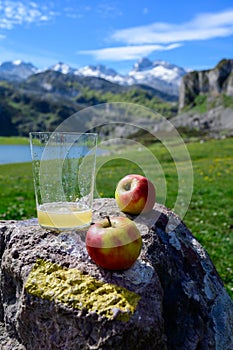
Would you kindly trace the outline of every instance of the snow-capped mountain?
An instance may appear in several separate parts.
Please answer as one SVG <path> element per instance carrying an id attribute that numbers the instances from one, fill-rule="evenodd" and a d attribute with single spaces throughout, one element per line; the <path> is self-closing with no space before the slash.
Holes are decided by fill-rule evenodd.
<path id="1" fill-rule="evenodd" d="M 60 62 L 50 68 L 50 70 L 53 70 L 59 72 L 63 74 L 73 74 L 78 76 L 87 77 L 93 77 L 102 78 L 109 81 L 119 84 L 125 84 L 125 77 L 117 73 L 114 69 L 106 67 L 107 66 L 101 65 L 89 65 L 79 68 L 75 69 L 64 63 Z"/>
<path id="2" fill-rule="evenodd" d="M 61 73 L 64 74 L 70 74 L 74 73 L 75 70 L 68 65 L 64 63 L 60 62 L 58 62 L 58 63 L 51 67 L 50 70 L 56 71 Z"/>
<path id="3" fill-rule="evenodd" d="M 94 65 L 88 65 L 75 70 L 74 74 L 80 76 L 89 76 L 101 78 L 117 84 L 124 85 L 128 84 L 126 82 L 125 76 L 118 74 L 114 69 L 106 67 L 107 66 L 101 65 L 92 66 Z"/>
<path id="4" fill-rule="evenodd" d="M 178 95 L 178 89 L 181 79 L 187 72 L 182 68 L 164 61 L 153 61 L 153 62 L 146 58 L 143 58 L 136 62 L 133 68 L 128 75 L 134 79 L 135 83 L 148 85 L 156 89 L 172 94 Z"/>
<path id="5" fill-rule="evenodd" d="M 15 61 L 7 61 L 0 64 L 0 78 L 3 78 L 9 80 L 23 80 L 28 78 L 29 76 L 38 72 L 38 70 L 34 65 L 30 63 L 26 63 L 19 60 Z"/>
<path id="6" fill-rule="evenodd" d="M 147 85 L 165 93 L 178 96 L 179 86 L 182 76 L 188 73 L 182 68 L 164 61 L 151 61 L 147 58 L 142 58 L 134 64 L 133 68 L 125 75 L 120 74 L 113 69 L 102 65 L 95 65 L 97 66 L 89 65 L 78 68 L 73 68 L 64 63 L 60 62 L 47 69 L 70 75 L 75 74 L 73 75 L 84 77 L 94 77 L 101 78 L 116 84 L 127 86 L 135 84 L 140 84 Z M 35 66 L 30 63 L 26 63 L 19 61 L 12 62 L 5 62 L 0 65 L 0 78 L 12 80 L 21 80 L 25 79 L 39 71 Z"/>
<path id="7" fill-rule="evenodd" d="M 178 95 L 178 90 L 181 79 L 187 72 L 182 68 L 164 61 L 157 61 L 151 62 L 148 58 L 144 58 L 135 63 L 132 70 L 126 75 L 122 75 L 118 74 L 115 70 L 108 68 L 102 65 L 94 66 L 87 66 L 78 69 L 74 71 L 74 74 L 82 76 L 90 76 L 99 77 L 112 82 L 117 83 L 121 85 L 126 85 L 141 84 L 150 86 L 160 91 L 168 93 L 172 95 Z"/>

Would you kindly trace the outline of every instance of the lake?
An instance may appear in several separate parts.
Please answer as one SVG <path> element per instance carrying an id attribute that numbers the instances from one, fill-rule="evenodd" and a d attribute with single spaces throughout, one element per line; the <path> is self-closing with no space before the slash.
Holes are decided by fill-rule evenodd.
<path id="1" fill-rule="evenodd" d="M 0 164 L 19 163 L 26 162 L 30 162 L 31 160 L 30 146 L 28 145 L 0 145 Z M 106 150 L 100 149 L 97 148 L 97 150 L 96 154 L 99 155 L 106 154 L 107 152 Z"/>
<path id="2" fill-rule="evenodd" d="M 0 145 L 0 164 L 18 163 L 25 162 L 30 162 L 31 160 L 30 146 L 28 145 Z"/>

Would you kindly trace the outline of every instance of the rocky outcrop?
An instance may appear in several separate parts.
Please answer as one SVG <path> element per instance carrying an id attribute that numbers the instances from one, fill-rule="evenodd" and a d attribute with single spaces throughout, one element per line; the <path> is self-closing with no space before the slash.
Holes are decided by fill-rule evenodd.
<path id="1" fill-rule="evenodd" d="M 180 87 L 179 100 L 179 112 L 186 106 L 190 106 L 194 101 L 196 97 L 200 94 L 206 94 L 210 95 L 215 96 L 219 94 L 224 93 L 229 96 L 233 96 L 233 59 L 222 59 L 217 65 L 214 69 L 199 71 L 194 71 L 187 74 L 183 77 L 181 83 Z"/>
<path id="2" fill-rule="evenodd" d="M 41 229 L 37 224 L 36 220 L 20 222 L 0 222 L 1 287 L 0 302 L 0 343 L 3 350 L 97 349 L 200 350 L 233 350 L 233 303 L 226 291 L 220 278 L 207 253 L 184 224 L 177 216 L 162 205 L 157 204 L 150 213 L 137 217 L 132 217 L 141 232 L 143 240 L 143 248 L 139 258 L 132 268 L 123 272 L 112 272 L 96 267 L 87 254 L 84 243 L 85 232 L 72 232 L 58 235 L 54 232 Z M 94 221 L 104 215 L 121 215 L 113 199 L 99 199 L 94 202 Z"/>
<path id="3" fill-rule="evenodd" d="M 196 132 L 201 138 L 206 136 L 216 138 L 233 136 L 233 110 L 230 108 L 224 108 L 223 106 L 219 106 L 212 109 L 207 112 L 202 114 L 192 111 L 186 113 L 182 113 L 175 117 L 170 120 L 174 127 L 178 128 L 178 130 L 184 130 L 186 133 L 191 131 L 192 135 Z"/>

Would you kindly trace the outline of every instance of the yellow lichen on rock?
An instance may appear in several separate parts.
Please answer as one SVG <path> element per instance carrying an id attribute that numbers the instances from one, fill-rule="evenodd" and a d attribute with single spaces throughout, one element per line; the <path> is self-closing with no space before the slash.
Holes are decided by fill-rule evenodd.
<path id="1" fill-rule="evenodd" d="M 110 318 L 116 317 L 119 320 L 124 321 L 128 321 L 135 310 L 140 299 L 139 295 L 125 288 L 112 284 L 105 283 L 94 278 L 94 277 L 84 274 L 76 268 L 66 268 L 54 263 L 42 259 L 38 259 L 35 264 L 28 277 L 25 287 L 27 293 L 48 300 L 61 303 L 76 309 L 85 309 L 89 312 L 95 312 L 100 315 Z"/>

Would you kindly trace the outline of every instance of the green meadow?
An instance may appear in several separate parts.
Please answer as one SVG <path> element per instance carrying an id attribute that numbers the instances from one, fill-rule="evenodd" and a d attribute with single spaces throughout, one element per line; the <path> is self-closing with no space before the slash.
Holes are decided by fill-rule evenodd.
<path id="1" fill-rule="evenodd" d="M 216 267 L 230 295 L 233 296 L 233 137 L 228 139 L 190 142 L 186 146 L 192 160 L 193 182 L 186 162 L 179 150 L 180 145 L 175 144 L 171 146 L 177 157 L 175 161 L 165 147 L 158 143 L 154 143 L 144 149 L 137 146 L 123 147 L 115 152 L 113 148 L 111 154 L 98 157 L 97 162 L 96 189 L 95 197 L 114 197 L 115 187 L 120 178 L 129 173 L 141 173 L 151 178 L 157 189 L 157 201 L 172 209 L 176 208 L 176 203 L 179 191 L 180 204 L 175 211 L 180 215 L 193 234 L 207 251 Z M 36 215 L 31 163 L 0 165 L 0 219 L 26 219 Z M 192 190 L 191 200 L 184 195 Z M 180 172 L 185 176 L 180 178 Z"/>
<path id="2" fill-rule="evenodd" d="M 29 139 L 26 137 L 20 137 L 16 136 L 8 137 L 0 136 L 0 145 L 28 145 L 29 143 Z"/>

